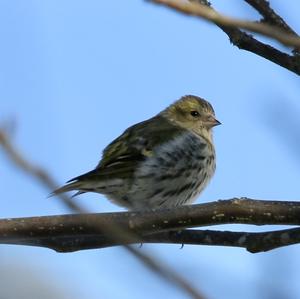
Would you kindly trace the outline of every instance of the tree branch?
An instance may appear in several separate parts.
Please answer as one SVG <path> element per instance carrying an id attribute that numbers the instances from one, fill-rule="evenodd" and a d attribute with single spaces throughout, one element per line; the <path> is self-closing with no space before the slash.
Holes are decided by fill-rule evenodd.
<path id="1" fill-rule="evenodd" d="M 259 41 L 252 36 L 236 28 L 232 28 L 223 26 L 219 26 L 228 36 L 232 44 L 243 50 L 254 53 L 272 62 L 293 72 L 298 75 L 300 75 L 300 61 L 298 57 L 287 54 L 278 50 L 271 46 Z"/>
<path id="2" fill-rule="evenodd" d="M 204 5 L 199 3 L 189 2 L 183 2 L 179 0 L 151 0 L 153 2 L 167 6 L 176 10 L 183 13 L 199 17 L 219 25 L 236 28 L 240 28 L 248 30 L 255 33 L 261 34 L 274 39 L 286 46 L 300 48 L 300 38 L 292 34 L 287 34 L 285 31 L 267 24 L 253 22 L 225 16 L 208 7 Z"/>
<path id="3" fill-rule="evenodd" d="M 276 225 L 300 225 L 300 202 L 270 201 L 247 199 L 238 199 L 222 200 L 215 202 L 197 205 L 186 206 L 170 209 L 140 212 L 130 212 L 64 215 L 8 219 L 0 219 L 0 243 L 39 246 L 48 247 L 60 252 L 66 252 L 94 248 L 101 248 L 109 246 L 142 242 L 156 242 L 233 246 L 243 247 L 252 252 L 266 251 L 271 249 L 300 242 L 300 228 L 271 232 L 258 233 L 238 232 L 185 231 L 177 232 L 182 229 L 199 226 L 207 226 L 219 224 L 240 223 L 259 225 L 271 224 Z M 122 235 L 110 235 L 107 230 L 108 227 L 121 227 L 126 233 Z"/>
<path id="4" fill-rule="evenodd" d="M 265 0 L 245 0 L 245 2 L 249 4 L 251 6 L 259 13 L 260 13 L 263 18 L 261 22 L 267 23 L 282 29 L 288 33 L 294 35 L 294 36 L 298 36 L 298 34 L 286 23 L 284 19 L 275 12 L 270 6 L 269 2 Z M 294 49 L 293 52 L 296 56 L 300 54 L 299 49 Z"/>
<path id="5" fill-rule="evenodd" d="M 192 230 L 168 231 L 144 235 L 135 235 L 134 239 L 123 241 L 113 240 L 105 234 L 98 233 L 74 236 L 40 237 L 17 237 L 4 240 L 0 239 L 0 244 L 4 244 L 23 245 L 41 247 L 52 249 L 58 252 L 72 252 L 80 250 L 95 249 L 99 249 L 108 247 L 132 244 L 152 243 L 202 245 L 219 246 L 238 247 L 243 248 L 252 253 L 264 252 L 290 245 L 300 243 L 300 228 L 262 232 L 258 233 L 252 232 L 237 232 L 227 231 L 205 230 Z M 147 255 L 145 260 L 148 260 Z"/>
<path id="6" fill-rule="evenodd" d="M 300 243 L 300 228 L 294 228 L 292 229 L 288 229 L 275 231 L 259 232 L 260 233 L 252 232 L 238 232 L 226 231 L 204 230 L 191 230 L 173 231 L 163 232 L 145 236 L 138 242 L 149 243 L 165 243 L 180 244 L 201 245 L 220 246 L 241 247 L 252 253 L 264 252 L 285 246 Z"/>
<path id="7" fill-rule="evenodd" d="M 215 23 L 220 29 L 226 33 L 230 40 L 232 44 L 236 46 L 240 49 L 248 51 L 256 54 L 299 75 L 300 75 L 300 60 L 298 56 L 294 56 L 280 51 L 271 46 L 259 41 L 252 36 L 242 31 L 236 27 L 230 27 L 220 24 Z M 210 4 L 207 0 L 190 0 L 191 2 L 195 2 L 210 7 L 210 9 L 214 11 Z"/>
<path id="8" fill-rule="evenodd" d="M 299 35 L 285 22 L 283 18 L 276 13 L 270 6 L 269 2 L 265 0 L 243 0 L 247 3 L 260 13 L 263 18 L 263 22 L 270 24 L 282 29 L 288 33 L 297 36 Z"/>

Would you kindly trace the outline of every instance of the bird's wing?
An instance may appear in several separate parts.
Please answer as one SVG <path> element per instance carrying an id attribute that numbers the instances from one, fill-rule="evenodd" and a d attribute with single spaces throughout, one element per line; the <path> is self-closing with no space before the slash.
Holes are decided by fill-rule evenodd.
<path id="1" fill-rule="evenodd" d="M 135 170 L 140 163 L 153 154 L 153 149 L 159 144 L 163 144 L 181 133 L 183 129 L 171 123 L 163 117 L 159 116 L 155 116 L 155 117 L 137 124 L 130 127 L 121 135 L 106 147 L 103 152 L 103 157 L 95 169 L 83 175 L 70 180 L 69 182 L 74 181 L 89 179 L 101 180 L 107 178 L 125 178 L 132 177 Z"/>

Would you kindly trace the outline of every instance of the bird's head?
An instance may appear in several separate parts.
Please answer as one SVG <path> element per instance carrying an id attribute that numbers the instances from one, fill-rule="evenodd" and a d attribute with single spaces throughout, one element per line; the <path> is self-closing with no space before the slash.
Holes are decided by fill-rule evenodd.
<path id="1" fill-rule="evenodd" d="M 183 97 L 171 105 L 161 112 L 161 115 L 165 117 L 170 121 L 181 127 L 192 131 L 197 134 L 202 136 L 205 135 L 210 134 L 210 132 L 213 127 L 222 124 L 215 118 L 215 114 L 211 104 L 205 100 L 199 97 L 191 95 L 188 95 Z"/>

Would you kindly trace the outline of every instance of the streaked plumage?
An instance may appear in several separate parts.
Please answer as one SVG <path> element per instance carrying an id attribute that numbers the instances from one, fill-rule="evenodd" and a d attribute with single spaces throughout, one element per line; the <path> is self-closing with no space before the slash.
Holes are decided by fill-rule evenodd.
<path id="1" fill-rule="evenodd" d="M 68 184 L 56 190 L 54 194 L 70 191 L 78 190 L 77 194 L 88 192 L 95 192 L 103 194 L 116 203 L 130 209 L 144 209 L 169 207 L 192 203 L 207 184 L 215 171 L 215 154 L 211 129 L 220 123 L 215 119 L 213 108 L 207 101 L 195 96 L 185 96 L 152 118 L 132 126 L 104 149 L 102 159 L 94 170 L 70 180 Z"/>

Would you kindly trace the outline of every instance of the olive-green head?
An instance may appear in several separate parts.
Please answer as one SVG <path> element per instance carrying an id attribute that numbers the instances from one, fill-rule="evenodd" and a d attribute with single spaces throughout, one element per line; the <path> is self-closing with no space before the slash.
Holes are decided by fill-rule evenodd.
<path id="1" fill-rule="evenodd" d="M 221 124 L 215 117 L 214 109 L 211 104 L 207 101 L 199 97 L 191 95 L 188 95 L 181 98 L 172 104 L 160 113 L 161 115 L 165 117 L 170 121 L 183 128 L 194 131 L 196 134 L 201 135 L 205 134 L 206 135 L 204 131 L 210 131 L 213 127 Z"/>

